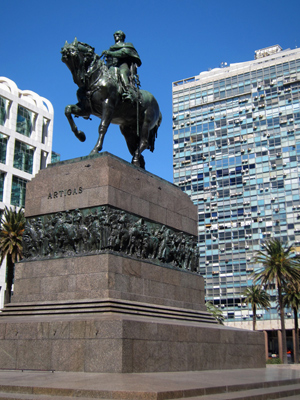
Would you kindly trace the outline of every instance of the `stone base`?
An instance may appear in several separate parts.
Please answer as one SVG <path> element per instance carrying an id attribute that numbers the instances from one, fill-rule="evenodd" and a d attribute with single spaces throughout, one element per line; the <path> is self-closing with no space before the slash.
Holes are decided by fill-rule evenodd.
<path id="1" fill-rule="evenodd" d="M 13 303 L 7 305 L 0 314 L 0 368 L 122 373 L 143 372 L 196 371 L 200 370 L 265 367 L 263 334 L 220 326 L 205 309 L 203 278 L 195 273 L 114 254 L 108 253 L 89 256 L 23 262 L 16 265 L 16 293 L 13 297 Z"/>
<path id="2" fill-rule="evenodd" d="M 219 369 L 246 368 L 261 368 L 265 367 L 264 352 L 264 345 L 261 333 L 231 329 L 224 326 L 182 321 L 166 320 L 151 317 L 147 317 L 111 314 L 102 317 L 88 316 L 76 316 L 60 318 L 56 317 L 21 317 L 7 321 L 4 317 L 0 325 L 0 367 L 8 369 L 31 369 L 69 371 L 126 373 L 141 372 L 191 371 Z"/>
<path id="3" fill-rule="evenodd" d="M 12 298 L 13 302 L 4 309 L 4 313 L 9 312 L 9 308 L 14 308 L 22 303 L 33 303 L 67 301 L 110 299 L 119 299 L 165 306 L 206 311 L 204 303 L 204 280 L 200 275 L 189 271 L 171 268 L 166 265 L 157 265 L 150 261 L 135 259 L 125 255 L 115 254 L 110 252 L 102 254 L 36 261 L 24 261 L 16 265 L 14 294 Z"/>
<path id="4" fill-rule="evenodd" d="M 142 372 L 195 371 L 213 369 L 261 368 L 265 366 L 264 337 L 262 333 L 253 332 L 220 326 L 206 310 L 204 299 L 204 280 L 196 272 L 192 272 L 188 262 L 179 263 L 174 258 L 166 265 L 161 262 L 167 260 L 168 248 L 171 248 L 188 261 L 188 244 L 197 238 L 197 208 L 179 188 L 108 154 L 64 162 L 41 171 L 27 186 L 26 215 L 35 231 L 35 239 L 27 228 L 27 248 L 31 250 L 31 257 L 16 265 L 14 294 L 11 303 L 0 312 L 0 368 L 123 373 Z M 90 247 L 91 254 L 84 253 L 86 236 L 75 237 L 71 254 L 68 247 L 71 242 L 66 229 L 67 244 L 55 243 L 51 229 L 58 225 L 74 227 L 78 221 L 76 209 L 80 209 L 82 219 L 88 209 L 94 213 L 93 207 L 114 207 L 122 212 L 137 216 L 145 222 L 139 227 L 152 235 L 151 224 L 160 224 L 160 251 L 158 256 L 150 258 L 151 253 L 123 251 L 121 245 L 118 253 L 104 246 Z M 85 235 L 92 225 L 85 219 Z M 53 217 L 57 212 L 60 222 Z M 67 213 L 72 220 L 65 221 Z M 99 220 L 99 214 L 93 214 Z"/>

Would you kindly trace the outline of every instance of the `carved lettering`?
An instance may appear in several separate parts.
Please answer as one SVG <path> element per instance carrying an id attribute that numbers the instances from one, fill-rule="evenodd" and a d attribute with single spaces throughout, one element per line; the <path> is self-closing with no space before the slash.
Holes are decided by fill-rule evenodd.
<path id="1" fill-rule="evenodd" d="M 64 197 L 73 195 L 82 194 L 83 192 L 83 188 L 81 187 L 77 187 L 79 188 L 75 188 L 71 189 L 72 188 L 61 190 L 55 191 L 51 193 L 50 191 L 47 198 L 48 199 L 56 199 L 59 197 Z"/>

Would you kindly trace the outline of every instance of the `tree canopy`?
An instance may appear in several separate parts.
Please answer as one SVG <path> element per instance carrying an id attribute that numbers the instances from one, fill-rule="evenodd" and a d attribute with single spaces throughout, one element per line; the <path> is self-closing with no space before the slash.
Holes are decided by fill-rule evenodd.
<path id="1" fill-rule="evenodd" d="M 258 251 L 254 257 L 254 263 L 261 263 L 261 268 L 254 272 L 254 276 L 253 283 L 258 283 L 263 287 L 269 287 L 274 284 L 277 289 L 278 297 L 278 302 L 280 314 L 282 337 L 282 352 L 283 362 L 287 364 L 287 350 L 286 339 L 285 322 L 283 296 L 283 289 L 287 284 L 289 282 L 300 281 L 300 257 L 296 253 L 294 247 L 283 243 L 282 241 L 276 238 L 265 242 L 265 247 L 264 251 Z"/>
<path id="2" fill-rule="evenodd" d="M 243 294 L 246 297 L 242 300 L 247 304 L 251 304 L 251 306 L 253 314 L 253 330 L 255 330 L 256 326 L 256 318 L 257 308 L 260 307 L 266 309 L 270 308 L 271 305 L 269 300 L 269 296 L 268 294 L 261 286 L 257 285 L 252 285 L 245 290 Z"/>

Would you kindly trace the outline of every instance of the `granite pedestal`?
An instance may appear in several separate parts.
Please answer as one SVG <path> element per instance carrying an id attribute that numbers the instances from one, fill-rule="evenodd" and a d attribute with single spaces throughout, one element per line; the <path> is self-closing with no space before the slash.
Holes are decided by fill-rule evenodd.
<path id="1" fill-rule="evenodd" d="M 59 236 L 57 225 L 53 226 L 49 221 L 66 220 L 71 214 L 91 223 L 105 214 L 117 215 L 120 222 L 129 217 L 140 230 L 147 230 L 145 237 L 149 238 L 149 232 L 158 232 L 169 240 L 180 237 L 186 246 L 197 238 L 197 210 L 186 194 L 174 185 L 135 167 L 107 153 L 59 163 L 39 172 L 27 186 L 26 205 L 26 218 L 33 225 L 44 225 L 44 237 L 28 244 L 27 259 L 16 265 L 14 293 L 12 300 L 0 313 L 0 368 L 96 372 L 127 372 L 191 371 L 212 369 L 261 368 L 265 366 L 263 333 L 228 328 L 217 324 L 213 317 L 207 313 L 204 301 L 204 282 L 193 266 L 191 257 L 179 258 L 180 254 L 165 256 L 166 248 L 146 251 L 142 244 L 138 248 L 136 236 L 133 246 L 128 238 L 127 247 L 107 237 L 95 244 L 91 228 L 83 231 L 81 222 L 82 240 L 65 240 L 65 252 L 57 251 L 63 244 L 54 238 Z"/>

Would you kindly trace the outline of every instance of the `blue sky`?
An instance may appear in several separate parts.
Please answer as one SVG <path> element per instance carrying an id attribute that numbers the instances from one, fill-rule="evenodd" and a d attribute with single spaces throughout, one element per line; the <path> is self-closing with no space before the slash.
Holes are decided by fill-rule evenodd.
<path id="1" fill-rule="evenodd" d="M 45 1 L 37 0 L 0 0 L 1 13 L 0 36 L 0 52 L 1 56 L 0 75 L 13 80 L 20 89 L 34 91 L 50 100 L 55 108 L 53 150 L 61 154 L 62 160 L 78 157 L 89 154 L 97 140 L 99 120 L 94 116 L 91 121 L 76 119 L 77 126 L 86 133 L 87 139 L 83 144 L 77 140 L 71 131 L 64 113 L 65 105 L 76 103 L 76 86 L 73 82 L 71 73 L 61 61 L 60 51 L 66 40 L 70 42 L 76 37 L 81 41 L 94 46 L 98 55 L 114 43 L 113 33 L 121 28 L 126 34 L 126 41 L 132 42 L 140 55 L 142 62 L 139 72 L 142 89 L 149 90 L 158 100 L 163 117 L 162 125 L 159 130 L 154 153 L 144 152 L 147 170 L 172 182 L 172 82 L 178 80 L 196 75 L 209 68 L 216 68 L 223 62 L 232 63 L 253 60 L 255 50 L 279 43 L 283 49 L 300 47 L 300 0 L 227 1 L 177 0 L 121 0 L 84 0 L 51 0 Z M 131 157 L 118 127 L 112 125 L 107 132 L 103 149 L 129 161 Z"/>

